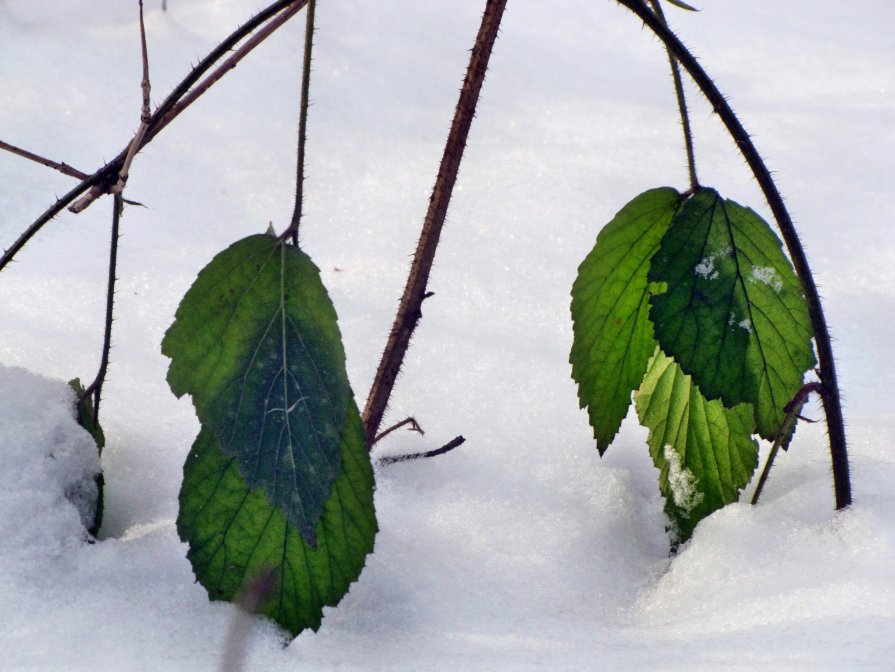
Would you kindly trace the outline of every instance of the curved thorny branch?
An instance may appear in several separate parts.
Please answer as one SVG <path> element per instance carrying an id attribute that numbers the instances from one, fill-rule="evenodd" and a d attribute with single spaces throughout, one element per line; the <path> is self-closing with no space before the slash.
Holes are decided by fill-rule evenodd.
<path id="1" fill-rule="evenodd" d="M 791 218 L 769 170 L 748 134 L 724 96 L 693 55 L 646 4 L 644 0 L 616 0 L 622 5 L 638 16 L 651 31 L 658 37 L 686 71 L 717 113 L 744 157 L 763 193 L 774 216 L 803 289 L 806 298 L 818 355 L 820 381 L 824 390 L 822 397 L 829 435 L 836 504 L 837 510 L 850 506 L 852 499 L 844 422 L 830 336 L 817 288 L 810 267 Z"/>

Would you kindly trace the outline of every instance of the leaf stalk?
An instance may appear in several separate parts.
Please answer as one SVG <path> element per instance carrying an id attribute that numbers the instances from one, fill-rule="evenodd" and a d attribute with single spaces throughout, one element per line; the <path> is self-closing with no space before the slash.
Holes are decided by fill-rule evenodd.
<path id="1" fill-rule="evenodd" d="M 290 238 L 293 245 L 298 245 L 298 232 L 302 217 L 303 203 L 303 185 L 305 177 L 305 152 L 307 132 L 307 121 L 309 102 L 309 93 L 311 70 L 316 0 L 308 0 L 304 44 L 304 51 L 301 86 L 298 136 L 295 203 L 290 225 L 282 235 L 280 239 Z"/>
<path id="2" fill-rule="evenodd" d="M 687 159 L 687 163 L 691 192 L 698 191 L 699 185 L 697 173 L 693 138 L 686 98 L 679 66 L 677 60 L 672 52 L 666 48 L 676 96 L 677 100 Z M 668 23 L 666 19 L 659 0 L 650 0 L 654 12 L 661 22 L 668 28 Z"/>

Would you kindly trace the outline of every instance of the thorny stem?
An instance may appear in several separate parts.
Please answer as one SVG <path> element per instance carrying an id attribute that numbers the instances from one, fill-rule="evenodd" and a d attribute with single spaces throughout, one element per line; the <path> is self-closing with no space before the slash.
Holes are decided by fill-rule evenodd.
<path id="1" fill-rule="evenodd" d="M 817 288 L 806 257 L 791 218 L 773 179 L 751 139 L 723 95 L 693 55 L 641 0 L 616 0 L 638 16 L 644 23 L 664 44 L 688 73 L 719 116 L 745 159 L 761 189 L 775 218 L 800 281 L 806 298 L 818 355 L 820 377 L 824 392 L 822 398 L 829 436 L 836 506 L 836 510 L 850 506 L 852 500 L 847 449 L 840 395 L 835 368 L 830 337 Z"/>
<path id="2" fill-rule="evenodd" d="M 82 180 L 89 179 L 89 175 L 64 162 L 58 162 L 39 155 L 1 140 L 0 141 L 0 149 L 7 151 L 11 153 L 53 169 L 67 176 Z M 124 199 L 124 204 L 142 206 L 142 204 L 136 201 Z"/>
<path id="3" fill-rule="evenodd" d="M 230 71 L 254 49 L 304 7 L 308 0 L 294 0 L 295 4 L 283 11 L 268 22 L 253 35 L 246 42 L 204 79 L 193 87 L 179 100 L 173 105 L 167 114 L 156 123 L 152 125 L 144 145 L 152 139 L 174 119 Z"/>
<path id="4" fill-rule="evenodd" d="M 799 414 L 811 392 L 824 393 L 823 387 L 819 383 L 813 382 L 805 385 L 785 408 L 787 414 L 784 420 L 781 430 L 772 446 L 761 474 L 751 501 L 752 506 L 757 504 L 780 448 L 786 449 L 785 443 L 791 438 L 791 434 L 796 421 L 800 418 Z"/>
<path id="5" fill-rule="evenodd" d="M 99 427 L 99 412 L 102 389 L 105 380 L 108 367 L 111 347 L 111 336 L 114 311 L 114 300 L 117 266 L 117 254 L 118 250 L 120 218 L 123 207 L 123 200 L 120 193 L 115 193 L 113 197 L 113 209 L 107 290 L 107 295 L 103 345 L 98 373 L 95 379 L 83 392 L 82 398 L 93 396 L 93 427 Z"/>
<path id="6" fill-rule="evenodd" d="M 178 101 L 186 95 L 203 74 L 211 69 L 214 64 L 234 49 L 237 44 L 263 24 L 287 8 L 293 5 L 297 6 L 296 11 L 300 9 L 306 4 L 307 0 L 278 0 L 259 12 L 248 21 L 233 32 L 193 68 L 190 72 L 177 86 L 162 103 L 153 115 L 153 123 L 167 115 Z"/>
<path id="7" fill-rule="evenodd" d="M 185 109 L 185 104 L 174 109 L 176 104 L 190 92 L 194 84 L 238 43 L 261 26 L 287 9 L 290 17 L 306 5 L 307 0 L 278 0 L 257 14 L 231 34 L 196 66 L 190 72 L 152 114 L 143 139 L 137 151 L 150 142 L 158 132 Z M 86 192 L 91 191 L 91 202 L 105 193 L 109 193 L 118 180 L 119 171 L 123 165 L 131 144 L 126 147 L 112 160 L 84 180 L 61 198 L 33 223 L 29 226 L 0 258 L 0 271 L 6 266 L 33 236 L 59 213 Z M 250 49 L 248 43 L 228 59 L 231 69 L 238 61 L 232 62 L 237 55 L 245 56 Z"/>
<path id="8" fill-rule="evenodd" d="M 17 254 L 37 232 L 76 199 L 103 180 L 103 175 L 98 172 L 84 180 L 66 194 L 60 198 L 28 227 L 9 248 L 5 250 L 0 260 L 0 271 L 12 261 Z"/>
<path id="9" fill-rule="evenodd" d="M 81 180 L 88 179 L 88 175 L 63 162 L 57 162 L 46 158 L 24 149 L 15 146 L 0 140 L 0 149 L 4 150 L 48 167 L 52 168 L 65 175 Z"/>
<path id="10" fill-rule="evenodd" d="M 421 317 L 421 306 L 426 294 L 426 287 L 464 150 L 489 61 L 507 0 L 487 0 L 479 31 L 474 45 L 437 176 L 405 289 L 363 413 L 368 450 L 372 445 L 382 420 L 392 390 L 417 323 Z"/>
<path id="11" fill-rule="evenodd" d="M 99 412 L 102 389 L 108 368 L 111 345 L 111 335 L 114 316 L 114 299 L 117 268 L 117 258 L 121 216 L 123 208 L 123 191 L 128 178 L 129 168 L 150 121 L 150 98 L 151 86 L 149 74 L 149 63 L 143 11 L 143 0 L 139 0 L 139 17 L 142 65 L 143 67 L 141 85 L 142 94 L 141 121 L 139 129 L 131 144 L 116 183 L 112 188 L 113 198 L 113 209 L 107 290 L 107 298 L 103 345 L 99 369 L 96 378 L 83 394 L 84 398 L 93 395 L 93 427 L 99 427 Z"/>
<path id="12" fill-rule="evenodd" d="M 303 65 L 302 74 L 298 134 L 295 204 L 290 224 L 280 239 L 290 237 L 293 245 L 298 246 L 298 232 L 301 221 L 303 204 L 303 188 L 304 178 L 307 117 L 309 102 L 309 92 L 311 71 L 314 27 L 315 0 L 308 0 L 307 10 Z"/>
<path id="13" fill-rule="evenodd" d="M 683 84 L 678 63 L 671 50 L 666 48 L 668 56 L 681 122 L 688 165 L 688 171 L 691 190 L 695 192 L 699 187 L 696 167 L 694 145 L 690 121 Z M 667 22 L 659 0 L 649 0 L 657 17 L 667 27 Z"/>
<path id="14" fill-rule="evenodd" d="M 387 465 L 412 460 L 429 458 L 441 455 L 451 451 L 463 444 L 466 439 L 462 436 L 457 436 L 445 445 L 437 449 L 426 452 L 402 455 L 381 457 L 378 461 L 380 465 Z"/>

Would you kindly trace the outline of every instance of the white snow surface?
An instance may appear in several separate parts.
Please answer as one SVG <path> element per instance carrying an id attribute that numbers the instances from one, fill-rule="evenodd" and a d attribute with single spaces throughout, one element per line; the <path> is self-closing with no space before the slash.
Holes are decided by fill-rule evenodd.
<path id="1" fill-rule="evenodd" d="M 427 435 L 395 434 L 376 449 L 376 456 L 431 449 L 462 433 L 468 442 L 448 456 L 378 468 L 376 502 L 381 531 L 363 574 L 337 609 L 328 609 L 321 629 L 290 642 L 268 621 L 252 623 L 245 670 L 884 670 L 895 660 L 895 423 L 890 396 L 895 380 L 889 363 L 895 292 L 891 156 L 895 155 L 895 4 L 866 0 L 712 0 L 694 15 L 668 7 L 669 18 L 731 99 L 774 171 L 815 269 L 833 331 L 846 407 L 855 504 L 836 515 L 823 425 L 802 426 L 789 452 L 780 456 L 760 505 L 734 504 L 706 519 L 676 557 L 669 559 L 662 507 L 643 432 L 630 417 L 601 462 L 569 374 L 569 291 L 578 266 L 604 223 L 638 192 L 665 184 L 687 188 L 673 92 L 663 51 L 634 17 L 612 2 L 510 0 L 430 283 L 432 290 L 386 419 L 416 416 Z M 97 465 L 88 436 L 74 425 L 67 379 L 94 377 L 101 344 L 110 206 L 106 199 L 79 216 L 66 213 L 44 228 L 0 279 L 0 670 L 217 670 L 235 606 L 211 602 L 195 580 L 174 526 L 182 464 L 198 428 L 190 403 L 169 394 L 159 343 L 187 286 L 215 253 L 245 235 L 284 226 L 291 214 L 302 19 L 300 14 L 154 140 L 134 161 L 126 195 L 147 206 L 127 208 L 123 219 L 113 356 L 104 402 L 106 509 L 101 538 L 89 544 L 66 490 L 89 481 Z M 423 215 L 483 2 L 326 2 L 319 3 L 302 244 L 320 267 L 340 316 L 353 387 L 362 401 L 377 365 Z M 138 127 L 140 66 L 135 2 L 90 0 L 0 0 L 0 138 L 90 172 L 116 154 Z M 198 59 L 259 6 L 244 0 L 168 0 L 146 0 L 153 100 L 158 103 Z M 74 181 L 9 153 L 0 153 L 0 242 L 6 247 Z M 690 88 L 701 180 L 770 218 L 760 194 L 714 115 Z"/>

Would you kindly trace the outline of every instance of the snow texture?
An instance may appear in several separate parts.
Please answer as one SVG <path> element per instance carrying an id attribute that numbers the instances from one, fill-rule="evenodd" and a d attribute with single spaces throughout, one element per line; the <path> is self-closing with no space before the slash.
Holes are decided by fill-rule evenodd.
<path id="1" fill-rule="evenodd" d="M 726 246 L 703 258 L 694 268 L 694 273 L 699 277 L 704 279 L 713 280 L 717 278 L 719 274 L 715 265 L 717 261 L 729 256 L 732 251 L 732 247 Z"/>
<path id="2" fill-rule="evenodd" d="M 427 434 L 394 433 L 374 456 L 432 449 L 462 433 L 468 441 L 448 456 L 378 468 L 376 502 L 381 532 L 363 575 L 319 630 L 290 643 L 268 622 L 252 620 L 245 670 L 690 670 L 884 670 L 895 660 L 895 435 L 890 358 L 895 296 L 891 158 L 895 153 L 895 3 L 866 0 L 711 0 L 698 14 L 667 8 L 669 20 L 720 83 L 764 153 L 801 230 L 833 328 L 846 407 L 855 505 L 836 515 L 823 425 L 802 425 L 788 453 L 780 456 L 759 505 L 734 504 L 707 518 L 672 560 L 646 433 L 629 418 L 604 460 L 599 460 L 569 372 L 569 293 L 576 269 L 601 228 L 633 195 L 662 184 L 688 189 L 677 114 L 665 54 L 641 23 L 613 2 L 510 1 L 436 260 L 428 301 L 385 422 L 416 416 Z M 300 14 L 159 135 L 134 161 L 126 195 L 148 206 L 124 210 L 112 362 L 102 405 L 106 517 L 97 542 L 88 544 L 77 508 L 64 495 L 88 487 L 96 464 L 88 437 L 73 424 L 67 379 L 92 379 L 100 351 L 111 204 L 103 199 L 78 217 L 66 212 L 43 229 L 0 276 L 0 363 L 0 394 L 0 671 L 216 670 L 237 612 L 231 604 L 211 603 L 195 580 L 174 526 L 182 465 L 198 427 L 189 402 L 169 394 L 159 343 L 186 288 L 215 253 L 250 233 L 284 229 L 291 213 L 303 18 Z M 302 243 L 319 267 L 339 313 L 353 388 L 362 402 L 374 374 L 415 244 L 483 2 L 349 2 L 319 2 Z M 1 0 L 0 5 L 0 138 L 92 172 L 127 143 L 138 126 L 141 72 L 135 2 L 90 0 Z M 213 46 L 259 7 L 248 0 L 167 0 L 145 1 L 154 105 Z M 7 247 L 74 180 L 0 151 L 0 245 Z M 761 210 L 765 203 L 717 118 L 690 89 L 701 181 L 728 197 Z M 822 417 L 815 401 L 803 413 Z"/>
<path id="3" fill-rule="evenodd" d="M 61 381 L 53 381 L 18 368 L 0 366 L 0 451 L 3 467 L 0 471 L 0 541 L 6 557 L 30 560 L 36 555 L 60 556 L 87 540 L 86 528 L 92 526 L 96 510 L 97 488 L 94 479 L 99 470 L 99 455 L 93 439 L 75 420 L 75 396 L 71 387 Z"/>
<path id="4" fill-rule="evenodd" d="M 783 284 L 782 279 L 776 270 L 771 267 L 757 267 L 752 268 L 748 278 L 751 282 L 760 282 L 770 286 L 774 291 L 778 293 L 782 290 Z"/>
<path id="5" fill-rule="evenodd" d="M 671 490 L 674 503 L 686 515 L 703 500 L 703 493 L 696 491 L 696 478 L 690 470 L 683 466 L 680 455 L 669 445 L 665 445 L 663 453 L 668 466 L 668 483 Z"/>

